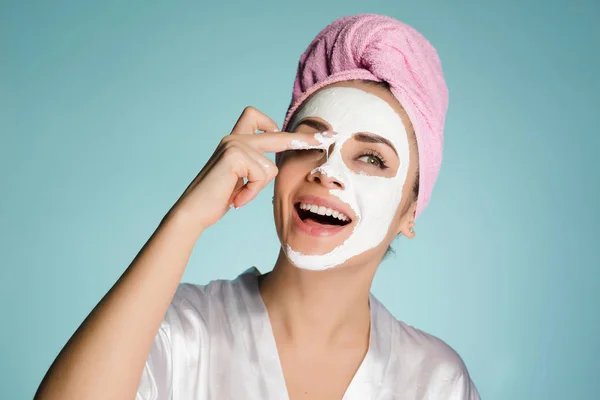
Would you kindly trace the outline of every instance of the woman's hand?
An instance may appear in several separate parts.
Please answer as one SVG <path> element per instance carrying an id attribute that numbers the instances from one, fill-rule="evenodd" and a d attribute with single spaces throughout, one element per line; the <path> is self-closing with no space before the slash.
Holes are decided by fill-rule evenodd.
<path id="1" fill-rule="evenodd" d="M 267 152 L 280 152 L 291 148 L 292 141 L 300 141 L 312 146 L 319 145 L 313 134 L 279 132 L 276 123 L 269 117 L 252 107 L 246 107 L 230 134 L 224 137 L 207 163 L 185 191 L 169 213 L 181 216 L 201 232 L 221 219 L 231 206 L 238 208 L 254 199 L 257 195 L 279 173 L 276 165 L 263 154 Z M 257 130 L 265 132 L 256 135 Z"/>

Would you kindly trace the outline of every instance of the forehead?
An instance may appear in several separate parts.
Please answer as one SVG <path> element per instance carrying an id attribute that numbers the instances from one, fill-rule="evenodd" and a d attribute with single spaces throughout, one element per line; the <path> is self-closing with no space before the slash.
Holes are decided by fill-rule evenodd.
<path id="1" fill-rule="evenodd" d="M 407 133 L 401 117 L 386 101 L 375 95 L 357 88 L 343 87 L 334 87 L 321 90 L 308 99 L 295 116 L 292 125 L 292 129 L 302 120 L 308 118 L 318 118 L 326 121 L 341 138 L 357 133 L 373 133 L 386 138 L 391 141 L 397 148 L 407 141 Z"/>

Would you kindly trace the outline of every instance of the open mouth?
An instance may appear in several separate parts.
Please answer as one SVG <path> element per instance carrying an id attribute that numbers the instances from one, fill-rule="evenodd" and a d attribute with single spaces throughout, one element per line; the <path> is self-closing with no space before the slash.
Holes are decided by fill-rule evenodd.
<path id="1" fill-rule="evenodd" d="M 299 202 L 294 205 L 300 219 L 305 223 L 318 224 L 324 227 L 342 227 L 351 223 L 352 221 L 348 216 L 336 210 L 326 207 L 307 203 Z"/>

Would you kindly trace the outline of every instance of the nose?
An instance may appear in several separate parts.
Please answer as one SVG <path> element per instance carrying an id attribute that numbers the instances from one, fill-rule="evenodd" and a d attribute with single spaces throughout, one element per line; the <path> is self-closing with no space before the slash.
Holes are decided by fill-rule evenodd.
<path id="1" fill-rule="evenodd" d="M 328 174 L 324 171 L 322 167 L 320 167 L 308 174 L 307 179 L 309 182 L 319 184 L 329 189 L 344 189 L 344 185 L 341 180 Z"/>

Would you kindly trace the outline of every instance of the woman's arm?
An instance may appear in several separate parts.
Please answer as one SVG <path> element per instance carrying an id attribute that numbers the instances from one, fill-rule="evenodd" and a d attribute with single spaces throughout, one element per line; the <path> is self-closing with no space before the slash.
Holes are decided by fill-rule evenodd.
<path id="1" fill-rule="evenodd" d="M 175 213 L 163 221 L 130 266 L 85 320 L 62 350 L 43 380 L 36 395 L 35 399 L 134 399 L 146 359 L 163 317 L 175 293 L 196 240 L 201 232 L 187 225 L 184 217 Z"/>
<path id="2" fill-rule="evenodd" d="M 195 243 L 205 229 L 218 221 L 232 205 L 240 207 L 252 200 L 277 174 L 277 167 L 262 153 L 269 152 L 280 152 L 290 148 L 293 140 L 301 141 L 312 147 L 321 144 L 310 134 L 271 133 L 255 134 L 256 130 L 277 131 L 277 126 L 270 118 L 252 108 L 247 107 L 231 133 L 222 140 L 212 157 L 182 195 L 130 266 L 72 336 L 46 374 L 35 396 L 36 400 L 52 400 L 133 399 L 140 382 L 145 362 L 161 322 L 176 291 Z"/>

